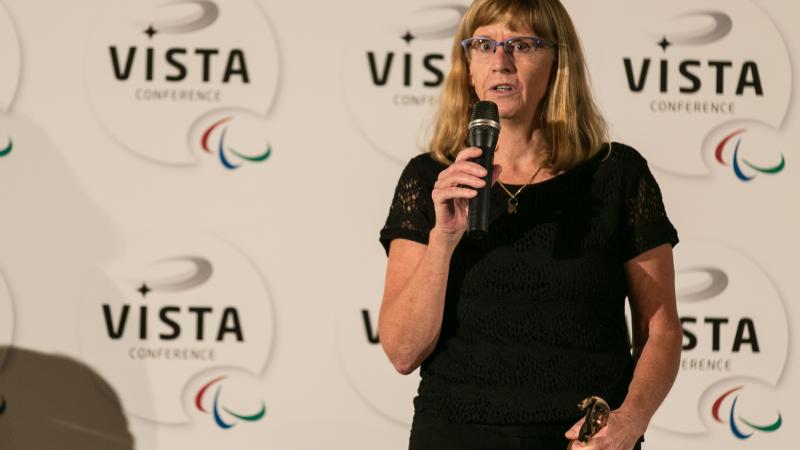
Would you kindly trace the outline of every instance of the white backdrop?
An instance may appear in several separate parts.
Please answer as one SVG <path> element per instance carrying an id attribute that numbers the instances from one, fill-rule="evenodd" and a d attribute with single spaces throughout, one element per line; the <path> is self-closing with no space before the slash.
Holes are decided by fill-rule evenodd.
<path id="1" fill-rule="evenodd" d="M 113 0 L 0 0 L 0 206 L 0 344 L 71 359 L 98 373 L 120 400 L 137 448 L 405 449 L 417 376 L 398 376 L 380 351 L 375 331 L 386 257 L 377 241 L 403 163 L 423 148 L 441 82 L 449 63 L 450 37 L 466 4 L 459 2 L 341 0 L 336 2 Z M 617 139 L 638 148 L 650 162 L 682 241 L 675 251 L 680 309 L 685 331 L 682 367 L 677 384 L 647 433 L 648 449 L 776 448 L 789 446 L 800 418 L 796 329 L 800 288 L 794 264 L 800 220 L 795 199 L 800 183 L 795 166 L 800 127 L 796 121 L 800 6 L 789 0 L 565 1 L 587 50 L 596 95 Z M 4 426 L 16 426 L 26 390 L 8 382 L 0 385 L 0 444 Z M 78 420 L 68 429 L 101 439 L 102 424 Z M 16 367 L 0 353 L 0 377 Z M 10 448 L 29 439 L 20 428 Z M 44 410 L 35 420 L 62 420 Z"/>

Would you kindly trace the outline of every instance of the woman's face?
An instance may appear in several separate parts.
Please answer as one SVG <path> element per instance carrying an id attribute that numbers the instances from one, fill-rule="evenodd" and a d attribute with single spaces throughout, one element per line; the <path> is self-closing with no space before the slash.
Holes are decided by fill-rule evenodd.
<path id="1" fill-rule="evenodd" d="M 539 48 L 531 55 L 512 57 L 499 46 L 488 61 L 470 61 L 469 68 L 471 85 L 480 100 L 494 101 L 498 106 L 501 119 L 518 121 L 522 123 L 531 123 L 548 89 L 550 76 L 554 55 L 552 49 Z M 536 36 L 532 30 L 512 31 L 504 21 L 480 27 L 475 30 L 472 37 L 485 37 L 501 42 L 512 37 L 521 36 Z"/>

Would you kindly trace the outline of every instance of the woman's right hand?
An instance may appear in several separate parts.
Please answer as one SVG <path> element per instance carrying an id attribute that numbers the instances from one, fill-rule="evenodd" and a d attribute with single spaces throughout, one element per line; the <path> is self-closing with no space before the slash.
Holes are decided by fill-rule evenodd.
<path id="1" fill-rule="evenodd" d="M 480 157 L 482 153 L 481 148 L 469 147 L 459 152 L 454 163 L 440 173 L 433 187 L 432 196 L 436 217 L 434 229 L 442 234 L 451 238 L 455 244 L 459 241 L 466 229 L 467 223 L 467 208 L 469 200 L 477 195 L 477 190 L 486 185 L 484 179 L 487 173 L 482 166 L 469 160 Z M 499 173 L 499 166 L 494 166 L 492 181 L 496 180 Z"/>

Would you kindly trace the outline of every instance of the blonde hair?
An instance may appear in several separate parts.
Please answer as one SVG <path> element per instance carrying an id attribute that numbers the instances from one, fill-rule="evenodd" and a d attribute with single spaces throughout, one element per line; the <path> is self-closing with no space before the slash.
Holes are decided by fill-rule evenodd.
<path id="1" fill-rule="evenodd" d="M 608 141 L 607 125 L 594 102 L 589 85 L 585 59 L 581 44 L 569 15 L 558 0 L 475 0 L 465 14 L 459 26 L 453 43 L 451 68 L 443 88 L 440 107 L 429 149 L 435 159 L 446 164 L 452 163 L 459 151 L 468 145 L 468 124 L 472 105 L 476 98 L 469 81 L 468 64 L 460 44 L 461 40 L 472 36 L 478 27 L 505 21 L 512 30 L 534 30 L 539 37 L 555 43 L 553 68 L 548 91 L 542 102 L 544 107 L 542 116 L 545 144 L 544 166 L 555 172 L 565 171 L 598 153 Z"/>

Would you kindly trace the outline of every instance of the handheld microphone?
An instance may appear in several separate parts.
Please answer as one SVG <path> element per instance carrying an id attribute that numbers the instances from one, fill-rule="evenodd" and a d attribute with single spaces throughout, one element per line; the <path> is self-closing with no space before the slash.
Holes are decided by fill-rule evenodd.
<path id="1" fill-rule="evenodd" d="M 486 185 L 478 190 L 478 195 L 469 200 L 467 232 L 470 237 L 479 238 L 485 237 L 488 232 L 489 224 L 489 213 L 491 197 L 493 161 L 494 152 L 500 130 L 498 105 L 490 101 L 479 101 L 474 105 L 469 126 L 469 146 L 482 148 L 482 156 L 472 161 L 481 165 L 487 170 L 487 174 L 484 178 Z"/>

